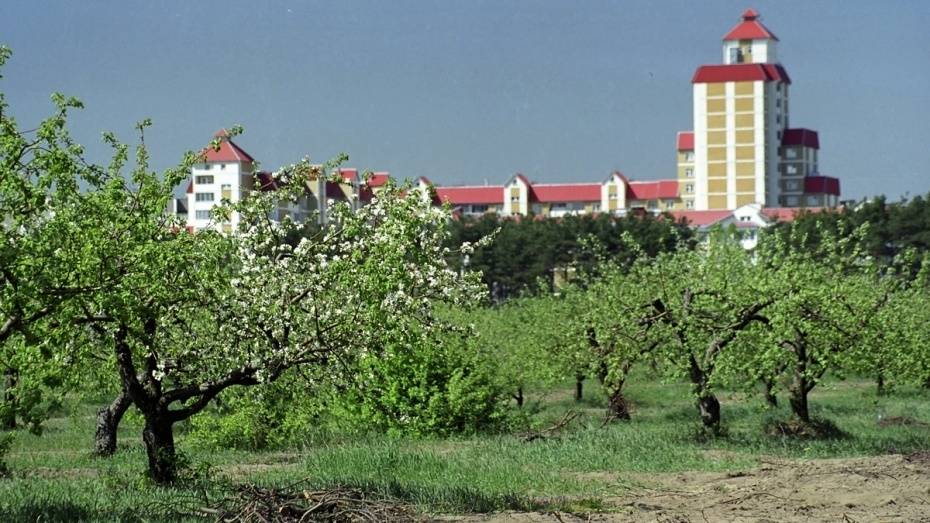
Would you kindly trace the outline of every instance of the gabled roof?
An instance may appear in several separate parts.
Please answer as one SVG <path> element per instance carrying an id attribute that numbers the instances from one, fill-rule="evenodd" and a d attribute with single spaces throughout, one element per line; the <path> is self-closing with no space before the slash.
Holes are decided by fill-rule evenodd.
<path id="1" fill-rule="evenodd" d="M 211 163 L 224 163 L 235 162 L 251 164 L 255 161 L 250 155 L 238 146 L 229 138 L 229 134 L 225 129 L 221 129 L 213 137 L 219 141 L 217 149 L 211 145 L 202 150 L 206 162 Z"/>
<path id="2" fill-rule="evenodd" d="M 660 180 L 656 181 L 639 181 L 629 182 L 627 188 L 627 200 L 643 200 L 672 199 L 678 197 L 678 188 L 679 184 L 677 180 Z"/>
<path id="3" fill-rule="evenodd" d="M 670 214 L 674 217 L 676 221 L 684 221 L 692 227 L 708 227 L 725 219 L 732 216 L 733 211 L 727 210 L 687 210 L 683 211 L 671 211 Z"/>
<path id="4" fill-rule="evenodd" d="M 781 81 L 790 84 L 791 80 L 783 66 L 779 64 L 749 63 L 751 64 L 707 65 L 698 66 L 691 83 L 717 83 L 735 81 Z"/>
<path id="5" fill-rule="evenodd" d="M 340 168 L 339 171 L 340 177 L 345 181 L 349 182 L 353 182 L 357 179 L 358 175 L 358 168 Z"/>
<path id="6" fill-rule="evenodd" d="M 804 180 L 804 193 L 823 194 L 829 194 L 839 196 L 840 192 L 840 184 L 839 179 L 827 176 L 807 176 Z"/>
<path id="7" fill-rule="evenodd" d="M 535 184 L 531 186 L 530 200 L 536 202 L 544 203 L 567 202 L 592 202 L 601 200 L 601 191 L 602 185 L 595 183 L 587 183 L 583 184 Z"/>
<path id="8" fill-rule="evenodd" d="M 327 181 L 325 189 L 327 198 L 332 199 L 346 200 L 346 196 L 342 189 L 341 184 L 336 182 L 331 181 Z"/>
<path id="9" fill-rule="evenodd" d="M 514 179 L 516 179 L 520 181 L 524 184 L 528 186 L 531 186 L 532 184 L 529 179 L 525 177 L 522 173 L 517 173 L 509 179 L 507 183 L 508 186 Z"/>
<path id="10" fill-rule="evenodd" d="M 816 149 L 819 149 L 819 141 L 818 132 L 804 128 L 797 128 L 795 129 L 785 129 L 782 138 L 782 145 L 793 146 L 799 145 Z"/>
<path id="11" fill-rule="evenodd" d="M 764 208 L 761 213 L 767 218 L 772 221 L 791 222 L 800 215 L 806 213 L 815 213 L 825 211 L 829 209 L 818 207 L 800 208 L 794 207 L 774 207 L 770 208 Z"/>
<path id="12" fill-rule="evenodd" d="M 680 131 L 677 135 L 677 150 L 681 151 L 694 150 L 694 131 Z"/>
<path id="13" fill-rule="evenodd" d="M 779 40 L 772 32 L 759 21 L 759 15 L 755 10 L 750 8 L 745 11 L 742 16 L 742 21 L 730 30 L 723 38 L 723 41 L 736 40 L 771 39 L 777 41 Z"/>
<path id="14" fill-rule="evenodd" d="M 503 186 L 459 186 L 457 187 L 437 187 L 436 190 L 437 197 L 440 203 L 449 203 L 455 205 L 480 204 L 503 204 L 504 199 Z"/>
<path id="15" fill-rule="evenodd" d="M 367 185 L 372 188 L 384 186 L 389 181 L 390 177 L 389 173 L 385 171 L 378 172 L 374 172 L 368 180 Z"/>

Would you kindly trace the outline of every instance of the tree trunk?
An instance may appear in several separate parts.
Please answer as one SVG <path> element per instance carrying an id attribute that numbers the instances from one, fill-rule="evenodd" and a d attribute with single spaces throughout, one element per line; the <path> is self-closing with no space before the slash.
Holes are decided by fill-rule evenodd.
<path id="1" fill-rule="evenodd" d="M 14 430 L 17 426 L 16 420 L 17 404 L 15 395 L 11 390 L 16 386 L 17 378 L 17 372 L 13 369 L 8 369 L 4 372 L 3 389 L 3 396 L 2 400 L 7 406 L 3 415 L 0 419 L 0 429 L 5 430 Z"/>
<path id="2" fill-rule="evenodd" d="M 630 420 L 630 415 L 627 403 L 622 392 L 622 385 L 609 393 L 608 400 L 607 416 L 608 420 L 617 420 L 626 421 Z"/>
<path id="3" fill-rule="evenodd" d="M 808 405 L 808 395 L 805 387 L 792 387 L 790 393 L 789 402 L 793 413 L 802 423 L 809 423 L 810 419 Z"/>
<path id="4" fill-rule="evenodd" d="M 585 377 L 582 375 L 576 375 L 576 379 L 574 397 L 575 402 L 581 402 L 583 399 L 583 384 Z"/>
<path id="5" fill-rule="evenodd" d="M 706 393 L 698 397 L 697 404 L 701 419 L 704 426 L 715 433 L 719 431 L 721 421 L 720 404 L 716 397 L 711 393 Z"/>
<path id="6" fill-rule="evenodd" d="M 127 391 L 121 391 L 109 406 L 101 408 L 97 413 L 94 454 L 103 457 L 111 456 L 115 453 L 117 445 L 117 432 L 120 421 L 126 411 L 132 403 L 130 396 Z"/>
<path id="7" fill-rule="evenodd" d="M 877 375 L 876 382 L 876 392 L 878 396 L 882 396 L 886 393 L 885 386 L 884 373 L 880 370 Z"/>
<path id="8" fill-rule="evenodd" d="M 721 421 L 720 404 L 714 394 L 708 390 L 708 378 L 704 371 L 700 366 L 694 356 L 691 356 L 689 374 L 692 383 L 697 396 L 697 406 L 702 423 L 704 427 L 709 429 L 715 434 L 719 432 Z"/>
<path id="9" fill-rule="evenodd" d="M 143 439 L 146 449 L 149 466 L 149 474 L 152 480 L 159 484 L 171 484 L 177 479 L 177 459 L 173 437 L 173 424 L 165 412 L 155 412 L 144 412 L 145 422 L 143 433 Z"/>
<path id="10" fill-rule="evenodd" d="M 522 408 L 524 404 L 524 397 L 523 390 L 522 386 L 517 388 L 517 392 L 513 396 L 517 404 L 518 408 Z"/>
<path id="11" fill-rule="evenodd" d="M 769 407 L 773 408 L 777 408 L 778 404 L 777 397 L 773 391 L 774 389 L 774 385 L 773 380 L 767 379 L 763 379 L 764 391 L 764 397 L 766 402 Z"/>

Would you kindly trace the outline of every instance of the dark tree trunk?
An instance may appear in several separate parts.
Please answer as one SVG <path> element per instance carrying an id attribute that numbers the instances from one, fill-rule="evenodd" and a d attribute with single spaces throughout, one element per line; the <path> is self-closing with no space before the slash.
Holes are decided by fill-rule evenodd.
<path id="1" fill-rule="evenodd" d="M 574 398 L 575 402 L 581 402 L 583 399 L 583 383 L 586 376 L 580 375 L 576 375 Z"/>
<path id="2" fill-rule="evenodd" d="M 697 404 L 703 426 L 715 432 L 719 432 L 721 420 L 720 404 L 716 397 L 710 393 L 706 393 L 698 397 Z"/>
<path id="3" fill-rule="evenodd" d="M 884 372 L 879 371 L 876 378 L 876 392 L 878 396 L 883 396 L 886 391 L 885 387 Z"/>
<path id="4" fill-rule="evenodd" d="M 523 388 L 519 386 L 516 392 L 513 396 L 517 404 L 518 408 L 522 408 L 524 404 L 524 399 Z"/>
<path id="5" fill-rule="evenodd" d="M 608 399 L 607 416 L 608 420 L 617 420 L 626 421 L 630 420 L 630 415 L 627 403 L 622 392 L 622 383 L 621 385 L 608 394 Z"/>
<path id="6" fill-rule="evenodd" d="M 15 395 L 11 390 L 16 386 L 17 378 L 17 372 L 13 369 L 8 369 L 4 372 L 3 387 L 3 397 L 2 401 L 8 406 L 4 414 L 0 419 L 0 429 L 7 430 L 14 430 L 17 426 L 16 419 L 17 403 Z"/>
<path id="7" fill-rule="evenodd" d="M 763 379 L 764 391 L 764 397 L 766 402 L 769 407 L 773 408 L 777 408 L 778 404 L 777 397 L 774 392 L 774 384 L 773 380 L 767 379 Z"/>
<path id="8" fill-rule="evenodd" d="M 115 453 L 117 445 L 117 432 L 119 424 L 124 414 L 133 402 L 127 391 L 121 391 L 111 404 L 98 410 L 97 415 L 94 450 L 94 454 L 98 456 L 105 457 L 110 456 Z"/>
<path id="9" fill-rule="evenodd" d="M 697 402 L 697 406 L 702 423 L 705 428 L 709 429 L 714 433 L 718 433 L 720 429 L 721 419 L 720 404 L 714 394 L 708 390 L 708 377 L 695 358 L 691 355 L 689 375 L 695 391 L 698 397 Z"/>
<path id="10" fill-rule="evenodd" d="M 790 406 L 795 417 L 802 422 L 809 423 L 810 419 L 808 405 L 808 394 L 804 387 L 798 388 L 793 386 L 791 392 L 789 399 Z"/>
<path id="11" fill-rule="evenodd" d="M 146 449 L 151 479 L 159 484 L 171 484 L 177 479 L 177 459 L 173 437 L 173 423 L 165 412 L 144 412 L 145 422 L 143 433 L 143 439 Z"/>

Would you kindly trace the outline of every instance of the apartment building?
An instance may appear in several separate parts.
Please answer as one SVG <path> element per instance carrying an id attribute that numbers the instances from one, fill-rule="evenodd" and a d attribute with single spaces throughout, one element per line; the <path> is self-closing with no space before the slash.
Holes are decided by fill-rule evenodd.
<path id="1" fill-rule="evenodd" d="M 778 38 L 761 22 L 759 14 L 752 8 L 742 14 L 742 20 L 723 37 L 722 64 L 699 66 L 693 76 L 693 130 L 679 132 L 677 143 L 678 179 L 683 210 L 701 210 L 734 209 L 753 203 L 771 207 L 836 206 L 840 194 L 839 179 L 820 175 L 818 167 L 819 137 L 815 130 L 790 127 L 789 94 L 791 80 L 785 68 L 778 60 L 777 49 Z"/>

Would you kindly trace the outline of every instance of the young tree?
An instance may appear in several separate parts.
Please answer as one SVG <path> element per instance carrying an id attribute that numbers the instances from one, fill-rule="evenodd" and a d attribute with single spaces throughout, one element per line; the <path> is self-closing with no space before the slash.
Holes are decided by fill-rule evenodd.
<path id="1" fill-rule="evenodd" d="M 679 250 L 674 253 L 660 254 L 653 264 L 660 280 L 653 292 L 652 308 L 671 333 L 670 342 L 660 346 L 674 373 L 686 375 L 691 382 L 701 420 L 706 429 L 716 432 L 721 428 L 720 404 L 714 392 L 715 387 L 733 373 L 726 363 L 751 349 L 748 342 L 752 339 L 754 330 L 767 323 L 766 311 L 778 300 L 767 283 L 768 276 L 738 243 L 722 230 L 709 237 L 706 245 L 694 251 Z"/>

